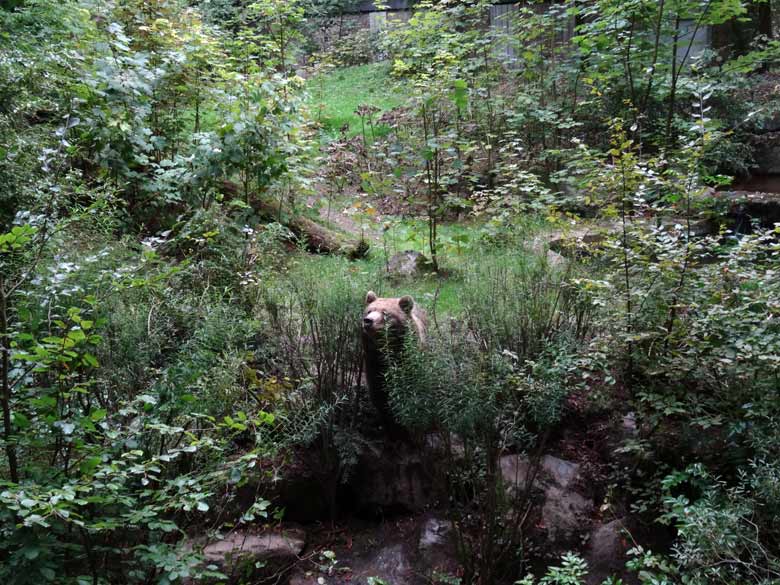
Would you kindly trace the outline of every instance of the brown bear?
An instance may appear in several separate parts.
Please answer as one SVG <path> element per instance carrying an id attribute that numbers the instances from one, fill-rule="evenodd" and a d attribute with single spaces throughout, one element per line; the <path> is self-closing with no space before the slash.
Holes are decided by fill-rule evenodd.
<path id="1" fill-rule="evenodd" d="M 425 341 L 427 325 L 425 312 L 417 306 L 409 295 L 398 298 L 379 298 L 372 290 L 366 294 L 366 305 L 363 313 L 362 332 L 366 378 L 371 400 L 381 416 L 386 428 L 391 429 L 396 427 L 389 406 L 387 390 L 385 386 L 385 376 L 389 364 L 399 358 L 407 333 L 412 332 L 421 343 Z"/>

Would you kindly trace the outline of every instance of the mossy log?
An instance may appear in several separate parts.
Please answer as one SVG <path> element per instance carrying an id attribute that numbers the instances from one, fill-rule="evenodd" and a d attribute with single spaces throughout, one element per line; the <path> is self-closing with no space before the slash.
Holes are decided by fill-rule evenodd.
<path id="1" fill-rule="evenodd" d="M 345 255 L 353 259 L 365 256 L 368 247 L 366 241 L 351 239 L 347 236 L 330 229 L 302 215 L 292 215 L 288 213 L 280 213 L 278 205 L 257 197 L 250 197 L 249 203 L 259 216 L 269 221 L 276 221 L 288 228 L 295 236 L 306 243 L 306 249 L 310 252 L 320 254 L 338 254 Z M 222 192 L 233 197 L 239 197 L 241 192 L 240 187 L 231 181 L 223 181 Z"/>

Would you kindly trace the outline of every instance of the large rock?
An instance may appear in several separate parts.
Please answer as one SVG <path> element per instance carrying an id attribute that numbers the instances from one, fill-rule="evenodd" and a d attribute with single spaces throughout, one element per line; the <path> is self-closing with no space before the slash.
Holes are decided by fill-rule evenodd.
<path id="1" fill-rule="evenodd" d="M 580 258 L 591 255 L 596 250 L 602 247 L 608 238 L 608 233 L 583 233 L 578 231 L 555 238 L 549 241 L 549 249 L 565 257 Z"/>
<path id="2" fill-rule="evenodd" d="M 306 537 L 304 531 L 297 529 L 284 529 L 262 531 L 238 530 L 227 535 L 223 539 L 207 544 L 202 551 L 206 563 L 216 565 L 220 571 L 229 576 L 240 574 L 255 573 L 256 569 L 270 568 L 275 569 L 293 564 L 297 561 L 306 544 Z"/>
<path id="3" fill-rule="evenodd" d="M 589 530 L 594 506 L 594 501 L 578 492 L 578 481 L 580 477 L 580 465 L 549 455 L 544 456 L 536 468 L 524 455 L 508 455 L 501 458 L 500 467 L 504 484 L 508 490 L 520 490 L 533 489 L 537 494 L 541 494 L 541 507 L 539 528 L 543 529 L 545 539 L 551 548 L 558 549 L 576 545 L 579 541 L 579 537 Z"/>
<path id="4" fill-rule="evenodd" d="M 587 530 L 590 524 L 590 519 L 594 506 L 591 500 L 574 491 L 553 486 L 549 486 L 545 491 L 545 499 L 542 511 L 542 520 L 543 526 L 546 530 L 548 540 L 555 545 L 569 545 L 577 542 L 579 536 Z"/>
<path id="5" fill-rule="evenodd" d="M 537 475 L 534 479 L 534 486 L 541 488 L 550 485 L 564 489 L 570 489 L 579 476 L 580 465 L 566 461 L 550 455 L 546 455 L 540 460 L 539 469 L 535 470 Z M 501 458 L 499 463 L 505 486 L 509 488 L 526 488 L 529 480 L 529 473 L 535 471 L 525 455 L 506 455 Z"/>
<path id="6" fill-rule="evenodd" d="M 389 259 L 387 269 L 390 275 L 399 278 L 412 278 L 424 275 L 431 270 L 430 262 L 424 255 L 419 252 L 411 250 L 407 250 L 396 254 Z"/>
<path id="7" fill-rule="evenodd" d="M 550 267 L 555 268 L 562 268 L 566 266 L 567 262 L 564 256 L 552 250 L 547 250 L 546 255 L 546 260 Z"/>
<path id="8" fill-rule="evenodd" d="M 336 565 L 336 570 L 328 574 L 320 570 L 296 571 L 289 579 L 289 585 L 317 585 L 321 583 L 320 579 L 331 585 L 367 585 L 370 579 L 378 579 L 390 585 L 423 585 L 412 562 L 412 553 L 406 545 L 398 542 L 382 545 L 365 555 L 360 554 L 356 555 L 350 554 L 344 551 L 336 551 L 335 555 Z"/>
<path id="9" fill-rule="evenodd" d="M 765 175 L 775 175 L 780 174 L 780 132 L 769 132 L 769 133 L 758 135 L 754 135 L 751 141 L 754 149 L 754 158 L 755 164 L 752 171 L 756 174 Z"/>
<path id="10" fill-rule="evenodd" d="M 412 516 L 372 525 L 363 529 L 355 527 L 348 532 L 349 536 L 340 542 L 334 542 L 332 533 L 323 534 L 324 543 L 333 553 L 336 563 L 332 571 L 327 569 L 315 553 L 311 561 L 305 561 L 295 568 L 290 581 L 290 585 L 316 585 L 320 577 L 330 585 L 367 585 L 370 578 L 374 577 L 390 585 L 424 585 L 435 582 L 435 574 L 457 575 L 459 568 L 456 558 L 452 523 L 430 515 Z"/>
<path id="11" fill-rule="evenodd" d="M 579 476 L 580 468 L 579 464 L 572 463 L 549 455 L 545 455 L 542 460 L 542 468 L 549 476 L 552 481 L 558 486 L 564 489 L 570 488 Z"/>
<path id="12" fill-rule="evenodd" d="M 527 458 L 523 455 L 505 455 L 499 460 L 500 469 L 504 485 L 509 490 L 524 490 L 531 487 L 528 483 L 529 481 L 529 473 L 531 473 L 531 466 Z"/>
<path id="13" fill-rule="evenodd" d="M 634 582 L 636 578 L 626 573 L 625 565 L 629 544 L 623 533 L 624 523 L 622 519 L 617 519 L 607 523 L 595 526 L 590 535 L 588 551 L 585 556 L 589 571 L 587 579 L 587 585 L 599 585 L 607 578 L 614 575 L 621 576 L 624 583 Z"/>
<path id="14" fill-rule="evenodd" d="M 359 577 L 358 582 L 362 582 L 370 577 L 376 577 L 389 584 L 398 585 L 410 585 L 415 582 L 411 552 L 404 543 L 393 543 L 381 547 L 372 555 L 359 560 L 352 565 L 353 573 Z"/>
<path id="15" fill-rule="evenodd" d="M 425 521 L 421 528 L 421 533 L 418 548 L 421 550 L 429 550 L 437 547 L 446 545 L 452 532 L 453 527 L 451 522 L 432 517 Z"/>
<path id="16" fill-rule="evenodd" d="M 776 223 L 780 222 L 780 194 L 776 193 L 737 191 L 720 192 L 715 195 L 717 199 L 725 200 L 728 204 L 728 215 L 734 223 L 734 229 L 738 232 L 749 232 L 752 221 L 757 221 L 762 227 L 771 228 Z"/>
<path id="17" fill-rule="evenodd" d="M 350 486 L 354 493 L 353 504 L 359 514 L 380 517 L 386 515 L 421 511 L 428 505 L 431 492 L 431 476 L 422 457 L 411 449 L 398 445 L 397 450 L 386 447 L 379 453 L 366 453 L 361 458 L 350 481 Z"/>
<path id="18" fill-rule="evenodd" d="M 690 224 L 691 236 L 695 238 L 700 238 L 706 236 L 714 235 L 718 233 L 720 227 L 718 222 L 708 218 L 697 219 L 693 218 Z M 684 234 L 687 229 L 687 221 L 685 217 L 671 217 L 662 219 L 661 224 L 666 230 L 681 230 Z"/>
<path id="19" fill-rule="evenodd" d="M 458 573 L 459 566 L 452 522 L 435 517 L 431 517 L 423 522 L 420 531 L 420 538 L 418 544 L 418 556 L 416 564 L 418 572 L 426 578 L 426 582 L 435 582 L 435 574 L 445 574 L 454 575 Z"/>

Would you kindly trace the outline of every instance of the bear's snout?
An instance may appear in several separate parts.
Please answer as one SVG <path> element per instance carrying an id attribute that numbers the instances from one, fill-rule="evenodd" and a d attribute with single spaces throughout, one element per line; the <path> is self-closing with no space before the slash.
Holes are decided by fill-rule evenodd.
<path id="1" fill-rule="evenodd" d="M 377 311 L 372 311 L 364 315 L 363 322 L 363 328 L 367 331 L 371 330 L 376 327 L 381 323 L 382 317 L 381 312 Z"/>

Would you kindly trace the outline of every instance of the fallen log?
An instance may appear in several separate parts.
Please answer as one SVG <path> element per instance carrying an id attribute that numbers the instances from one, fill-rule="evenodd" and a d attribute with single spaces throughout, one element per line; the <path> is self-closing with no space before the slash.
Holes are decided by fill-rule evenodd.
<path id="1" fill-rule="evenodd" d="M 319 254 L 343 254 L 353 259 L 365 256 L 369 245 L 363 240 L 351 240 L 347 237 L 301 215 L 292 215 L 288 213 L 280 213 L 279 206 L 257 197 L 251 197 L 249 203 L 261 218 L 271 221 L 275 221 L 285 226 L 299 239 L 305 243 L 307 251 Z M 240 197 L 241 190 L 238 185 L 230 181 L 223 181 L 222 188 L 222 193 L 232 197 Z"/>

